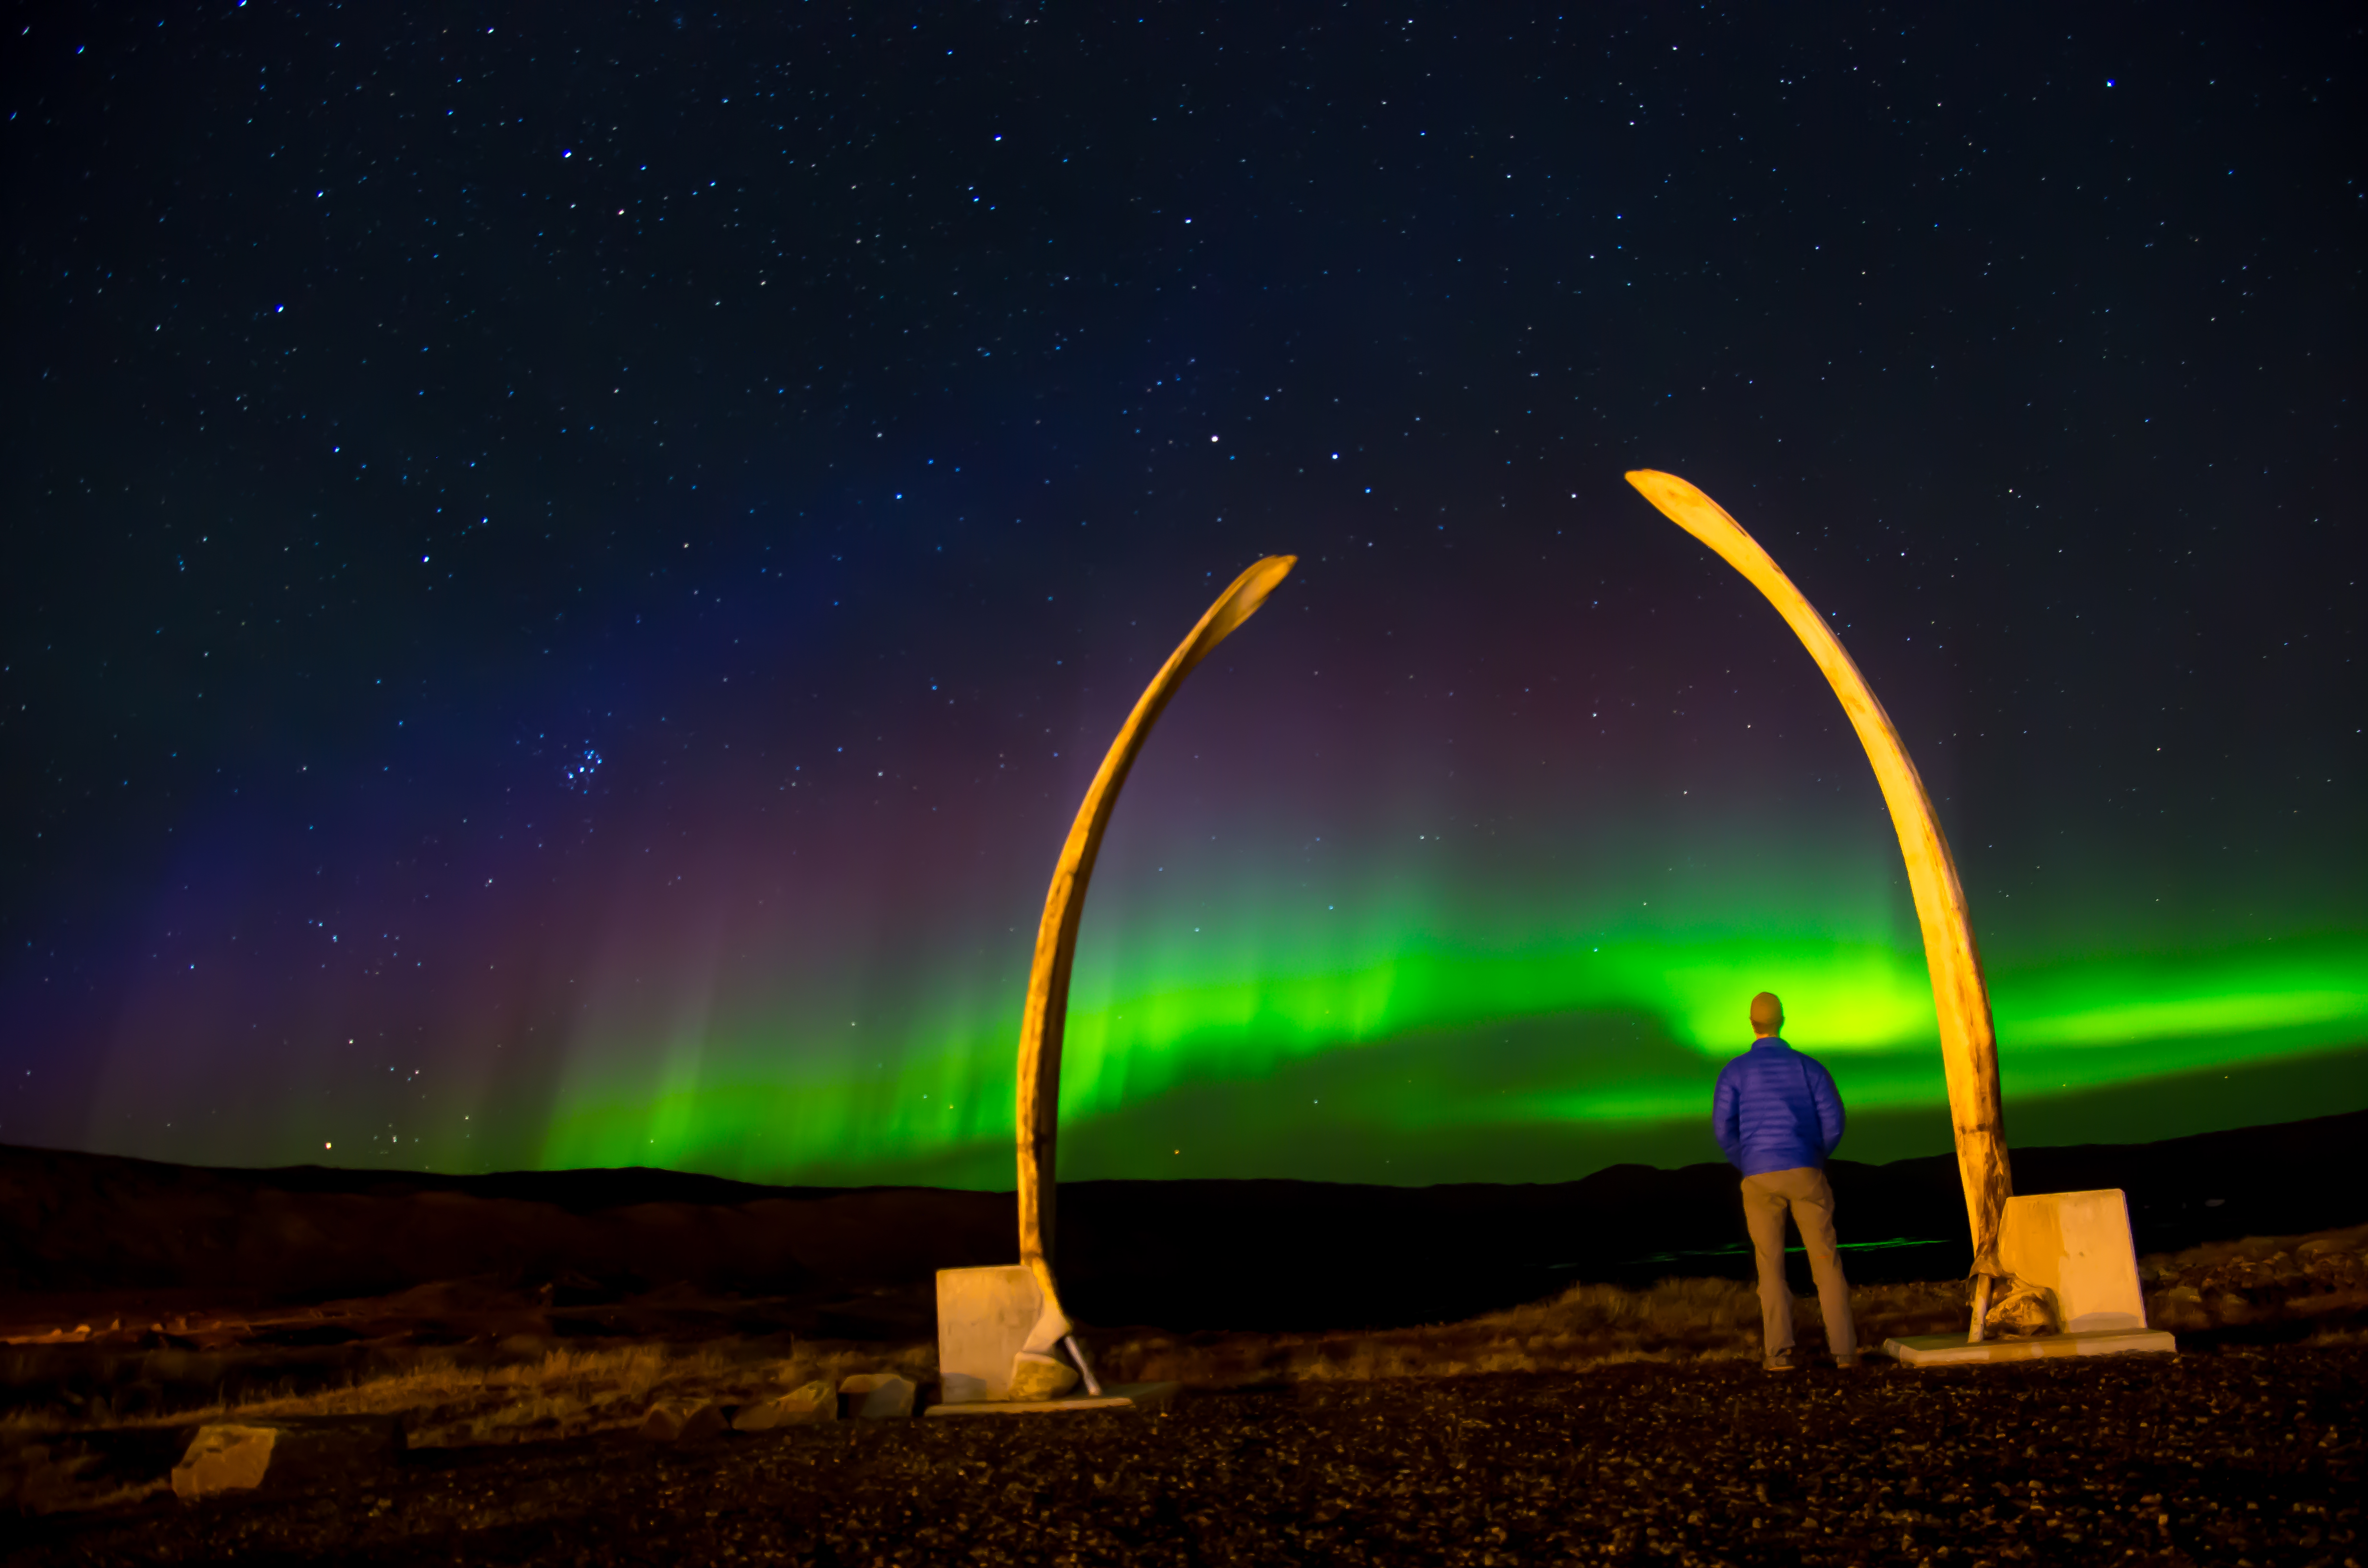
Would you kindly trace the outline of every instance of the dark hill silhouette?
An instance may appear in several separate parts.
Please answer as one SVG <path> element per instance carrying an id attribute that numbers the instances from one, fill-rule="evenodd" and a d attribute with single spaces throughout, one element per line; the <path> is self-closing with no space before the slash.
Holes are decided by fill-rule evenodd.
<path id="1" fill-rule="evenodd" d="M 0 1145 L 0 1292 L 16 1299 L 137 1290 L 286 1303 L 384 1293 L 434 1280 L 494 1277 L 525 1288 L 557 1279 L 623 1294 L 676 1282 L 754 1296 L 896 1297 L 910 1322 L 937 1267 L 1010 1261 L 1016 1252 L 1012 1195 L 909 1187 L 775 1187 L 650 1168 L 449 1176 L 302 1166 L 261 1171 L 187 1167 L 111 1156 Z M 1391 1187 L 1283 1180 L 1086 1181 L 1063 1184 L 1059 1244 L 1064 1278 L 1082 1317 L 1182 1329 L 1357 1328 L 1452 1320 L 1539 1297 L 1580 1279 L 1639 1284 L 1669 1275 L 1748 1275 L 1733 1173 L 1706 1164 L 1673 1170 L 1621 1165 L 1568 1184 Z M 2353 1224 L 2368 1218 L 2368 1189 L 2357 1169 L 2368 1111 L 2149 1143 L 2021 1149 L 2012 1156 L 2019 1191 L 2125 1188 L 2141 1252 Z M 1838 1160 L 1831 1168 L 1851 1276 L 1863 1282 L 1956 1277 L 1970 1260 L 1954 1159 L 1941 1154 L 1875 1166 Z"/>

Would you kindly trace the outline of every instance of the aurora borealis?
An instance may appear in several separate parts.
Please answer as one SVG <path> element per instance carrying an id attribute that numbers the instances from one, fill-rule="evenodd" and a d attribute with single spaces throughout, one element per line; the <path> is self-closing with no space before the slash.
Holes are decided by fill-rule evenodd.
<path id="1" fill-rule="evenodd" d="M 1128 784 L 1087 904 L 1064 1066 L 1064 1176 L 1562 1181 L 1619 1160 L 1710 1160 L 1707 1097 L 1754 990 L 1774 989 L 1852 1106 L 1849 1159 L 1937 1153 L 1948 1138 L 1930 993 L 1896 847 L 1867 765 L 1812 664 L 1750 588 L 1627 490 L 1624 468 L 1668 468 L 1727 505 L 1832 622 L 1898 725 L 1950 833 L 1987 961 L 2015 1142 L 2146 1139 L 2368 1106 L 2368 839 L 2362 835 L 2355 412 L 2362 221 L 2319 24 L 2167 12 L 2066 38 L 2054 20 L 1473 16 L 1440 8 L 1307 22 L 1020 6 L 758 21 L 653 11 L 494 28 L 260 4 L 201 17 L 97 9 L 27 35 L 12 85 L 8 616 L 1 629 L 0 1140 L 205 1163 L 507 1167 L 644 1164 L 781 1182 L 1009 1186 L 1013 1043 L 1044 881 L 1085 783 L 1135 694 L 1220 585 L 1265 551 L 1302 558 L 1277 597 L 1191 678 Z"/>

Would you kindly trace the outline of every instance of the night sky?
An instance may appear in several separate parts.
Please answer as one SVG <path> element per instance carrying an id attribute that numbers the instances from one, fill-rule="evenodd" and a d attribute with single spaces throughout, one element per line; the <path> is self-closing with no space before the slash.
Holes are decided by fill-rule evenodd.
<path id="1" fill-rule="evenodd" d="M 2347 7 L 1581 7 L 1191 6 L 19 6 L 7 47 L 6 547 L 0 595 L 0 1140 L 195 1162 L 493 1168 L 647 1164 L 775 1181 L 1011 1185 L 1012 1047 L 1045 880 L 1086 783 L 1140 688 L 1223 585 L 1262 553 L 1297 553 L 1294 574 L 1185 687 L 1133 774 L 1086 910 L 1064 1081 L 1064 1175 L 1561 1181 L 1620 1160 L 1707 1160 L 1709 1086 L 1769 987 L 1854 1108 L 1843 1155 L 1881 1160 L 1948 1146 L 1931 1002 L 1892 828 L 1840 708 L 1772 609 L 1621 479 L 1649 465 L 1700 483 L 1762 542 L 1832 622 L 1898 725 L 1952 838 L 1990 973 L 2011 1137 L 2023 1143 L 2155 1138 L 2368 1106 L 2368 911 L 2357 453 L 2362 335 L 2361 17 Z"/>

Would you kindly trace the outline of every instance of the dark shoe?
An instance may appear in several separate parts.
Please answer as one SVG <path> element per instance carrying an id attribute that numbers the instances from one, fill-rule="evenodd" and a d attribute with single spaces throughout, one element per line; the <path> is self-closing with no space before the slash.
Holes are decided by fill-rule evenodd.
<path id="1" fill-rule="evenodd" d="M 1854 1352 L 1850 1355 L 1842 1357 L 1837 1357 L 1835 1364 L 1839 1369 L 1847 1370 L 1854 1369 L 1860 1366 L 1861 1358 L 1860 1354 Z"/>
<path id="2" fill-rule="evenodd" d="M 1770 1372 L 1793 1371 L 1799 1365 L 1793 1349 L 1788 1348 L 1767 1355 L 1763 1363 L 1764 1369 Z"/>

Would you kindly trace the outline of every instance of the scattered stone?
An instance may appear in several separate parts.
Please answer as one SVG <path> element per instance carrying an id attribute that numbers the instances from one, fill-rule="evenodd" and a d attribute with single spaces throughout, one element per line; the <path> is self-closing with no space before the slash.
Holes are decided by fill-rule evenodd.
<path id="1" fill-rule="evenodd" d="M 202 1427 L 170 1476 L 176 1494 L 188 1500 L 228 1490 L 256 1489 L 268 1472 L 279 1433 L 275 1426 L 218 1424 Z"/>
<path id="2" fill-rule="evenodd" d="M 1065 1395 L 1080 1381 L 1076 1368 L 1048 1354 L 1022 1350 L 1015 1357 L 1006 1401 L 1027 1402 L 1056 1399 Z"/>
<path id="3" fill-rule="evenodd" d="M 723 1434 L 727 1425 L 722 1408 L 712 1403 L 667 1402 L 652 1406 L 637 1434 L 646 1440 L 664 1442 L 684 1442 L 704 1440 Z"/>
<path id="4" fill-rule="evenodd" d="M 784 1425 L 833 1421 L 837 1417 L 837 1395 L 827 1381 L 813 1381 L 779 1396 L 743 1408 L 731 1423 L 734 1429 L 746 1432 L 767 1431 Z"/>
<path id="5" fill-rule="evenodd" d="M 174 1492 L 188 1500 L 228 1491 L 256 1489 L 268 1482 L 274 1489 L 327 1478 L 381 1470 L 398 1460 L 404 1445 L 403 1425 L 394 1417 L 364 1416 L 213 1423 L 201 1426 L 170 1475 Z"/>
<path id="6" fill-rule="evenodd" d="M 912 1416 L 916 1389 L 912 1381 L 893 1373 L 850 1375 L 841 1381 L 838 1392 L 848 1400 L 848 1415 L 851 1419 L 871 1420 L 906 1418 Z"/>

